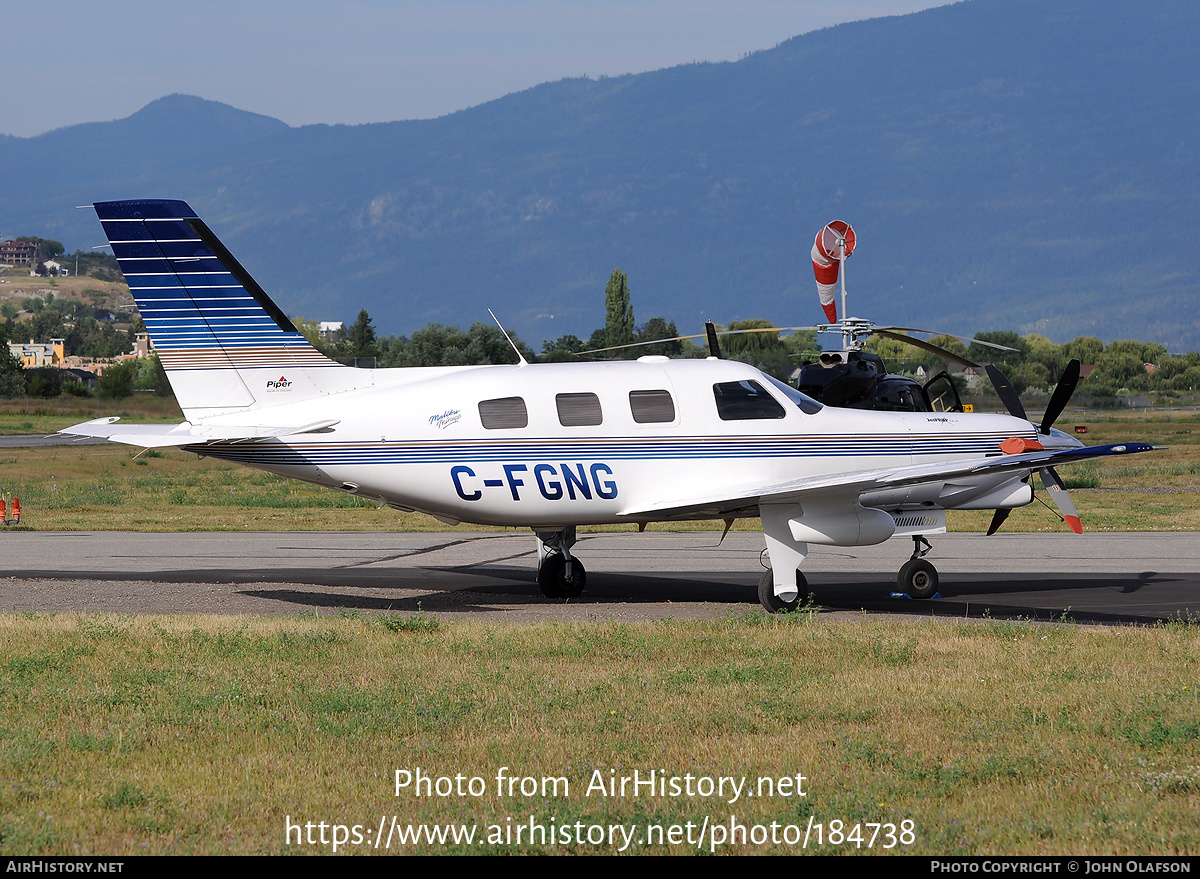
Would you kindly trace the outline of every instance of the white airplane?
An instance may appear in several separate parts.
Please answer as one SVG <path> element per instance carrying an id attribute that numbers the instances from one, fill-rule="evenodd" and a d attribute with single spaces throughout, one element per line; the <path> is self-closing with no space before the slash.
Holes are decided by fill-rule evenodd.
<path id="1" fill-rule="evenodd" d="M 1030 473 L 1077 461 L 1148 451 L 1144 443 L 1087 447 L 1062 432 L 1011 415 L 861 411 L 824 406 L 746 364 L 725 360 L 678 360 L 653 355 L 633 361 L 426 368 L 362 369 L 340 365 L 315 350 L 184 201 L 138 200 L 94 204 L 186 419 L 181 425 L 116 425 L 117 417 L 94 419 L 61 432 L 148 448 L 173 446 L 377 500 L 398 510 L 426 512 L 443 522 L 531 527 L 538 539 L 538 584 L 548 597 L 574 597 L 585 587 L 585 568 L 572 552 L 578 525 L 704 519 L 760 517 L 771 566 L 758 586 L 761 604 L 772 613 L 794 609 L 809 590 L 800 568 L 810 545 L 861 546 L 909 536 L 917 548 L 898 576 L 900 588 L 916 599 L 936 593 L 938 572 L 925 558 L 928 536 L 945 532 L 946 509 L 1009 509 L 1031 502 Z"/>

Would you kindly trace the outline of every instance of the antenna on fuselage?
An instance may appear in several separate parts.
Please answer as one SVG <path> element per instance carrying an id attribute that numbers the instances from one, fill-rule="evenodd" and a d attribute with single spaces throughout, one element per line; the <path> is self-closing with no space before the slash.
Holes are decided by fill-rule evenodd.
<path id="1" fill-rule="evenodd" d="M 521 366 L 527 366 L 528 364 L 521 352 L 513 342 L 511 338 L 491 309 L 487 308 L 489 314 L 500 329 L 505 338 L 518 356 Z"/>

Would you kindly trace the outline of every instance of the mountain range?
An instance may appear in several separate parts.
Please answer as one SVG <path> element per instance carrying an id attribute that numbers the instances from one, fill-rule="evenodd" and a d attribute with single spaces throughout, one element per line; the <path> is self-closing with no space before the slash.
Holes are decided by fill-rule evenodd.
<path id="1" fill-rule="evenodd" d="M 288 314 L 350 321 L 365 307 L 381 332 L 407 333 L 433 321 L 464 326 L 487 318 L 487 307 L 532 345 L 566 334 L 586 336 L 604 321 L 604 285 L 616 266 L 627 274 L 637 321 L 659 314 L 696 333 L 704 322 L 762 317 L 788 326 L 822 321 L 808 255 L 814 235 L 828 220 L 843 219 L 855 226 L 859 246 L 846 265 L 851 313 L 875 320 L 963 334 L 999 329 L 1041 333 L 1061 343 L 1080 334 L 1163 342 L 1173 351 L 1200 349 L 1200 161 L 1200 69 L 1190 52 L 1200 37 L 1200 5 L 1190 0 L 971 0 L 914 14 L 845 24 L 795 37 L 736 62 L 692 64 L 635 75 L 548 83 L 437 119 L 360 125 L 299 127 L 195 97 L 172 94 L 119 121 L 71 126 L 26 139 L 0 134 L 0 235 L 34 234 L 84 249 L 105 241 L 94 215 L 74 206 L 111 198 L 185 198 Z"/>

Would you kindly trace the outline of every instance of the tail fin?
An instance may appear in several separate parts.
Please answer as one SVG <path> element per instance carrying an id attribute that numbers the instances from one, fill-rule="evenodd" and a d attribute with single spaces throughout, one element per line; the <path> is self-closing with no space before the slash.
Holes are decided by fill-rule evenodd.
<path id="1" fill-rule="evenodd" d="M 98 202 L 94 206 L 182 409 L 188 419 L 300 400 L 371 383 L 361 372 L 331 361 L 313 347 L 185 202 L 172 199 Z"/>

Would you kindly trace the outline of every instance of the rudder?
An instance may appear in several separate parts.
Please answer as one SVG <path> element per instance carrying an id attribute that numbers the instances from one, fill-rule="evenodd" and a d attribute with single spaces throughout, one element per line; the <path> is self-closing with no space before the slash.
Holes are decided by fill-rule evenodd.
<path id="1" fill-rule="evenodd" d="M 330 360 L 314 348 L 185 202 L 176 200 L 126 200 L 93 204 L 182 409 L 189 418 L 300 399 L 357 385 L 359 381 L 346 382 L 346 372 L 359 372 Z M 269 396 L 282 391 L 285 398 Z"/>

